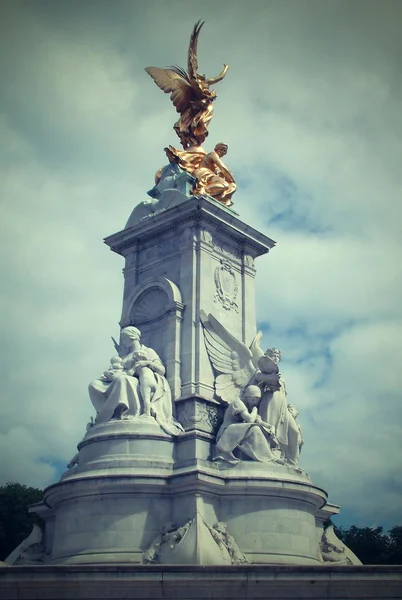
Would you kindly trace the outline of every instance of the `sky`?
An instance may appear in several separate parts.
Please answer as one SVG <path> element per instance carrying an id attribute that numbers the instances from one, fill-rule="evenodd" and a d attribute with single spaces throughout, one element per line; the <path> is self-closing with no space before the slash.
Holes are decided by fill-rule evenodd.
<path id="1" fill-rule="evenodd" d="M 402 144 L 402 3 L 397 0 L 297 0 L 199 1 L 3 0 L 0 5 L 0 102 L 1 270 L 0 327 L 1 359 L 0 484 L 14 480 L 40 489 L 57 480 L 75 451 L 93 411 L 86 384 L 103 372 L 112 353 L 110 335 L 118 336 L 123 286 L 123 259 L 103 245 L 103 237 L 122 230 L 134 206 L 146 198 L 156 170 L 167 161 L 162 148 L 179 143 L 172 129 L 176 114 L 170 102 L 143 70 L 148 66 L 186 65 L 187 43 L 195 20 L 206 20 L 199 42 L 200 71 L 211 77 L 217 75 L 225 62 L 231 66 L 225 80 L 214 88 L 218 94 L 206 149 L 223 140 L 230 146 L 225 161 L 239 183 L 233 206 L 243 220 L 278 242 L 274 249 L 256 262 L 257 316 L 265 347 L 279 347 L 290 401 L 298 407 L 304 437 L 301 464 L 315 483 L 328 491 L 330 501 L 343 507 L 335 524 L 389 527 L 402 524 L 402 316 L 401 312 Z"/>

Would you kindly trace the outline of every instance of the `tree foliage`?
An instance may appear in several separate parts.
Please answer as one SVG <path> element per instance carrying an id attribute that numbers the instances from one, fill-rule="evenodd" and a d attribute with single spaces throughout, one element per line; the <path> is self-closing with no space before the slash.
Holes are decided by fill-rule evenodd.
<path id="1" fill-rule="evenodd" d="M 41 524 L 40 518 L 36 515 L 27 513 L 29 506 L 43 500 L 43 493 L 41 490 L 23 485 L 15 482 L 10 482 L 3 486 L 0 486 L 0 560 L 4 560 L 31 532 L 34 523 Z"/>
<path id="2" fill-rule="evenodd" d="M 395 526 L 390 530 L 388 534 L 384 532 L 382 527 L 366 527 L 360 528 L 352 525 L 349 529 L 339 528 L 335 527 L 336 534 L 345 544 L 349 548 L 353 551 L 363 564 L 372 565 L 381 565 L 385 564 L 389 565 L 402 564 L 402 526 Z"/>

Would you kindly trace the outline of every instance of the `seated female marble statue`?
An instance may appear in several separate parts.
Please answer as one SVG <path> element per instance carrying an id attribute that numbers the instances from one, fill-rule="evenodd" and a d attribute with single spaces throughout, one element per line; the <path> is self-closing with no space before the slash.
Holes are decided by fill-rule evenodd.
<path id="1" fill-rule="evenodd" d="M 258 362 L 258 369 L 253 377 L 253 383 L 263 386 L 263 392 L 258 411 L 262 419 L 273 426 L 283 458 L 292 466 L 297 467 L 299 463 L 300 445 L 300 433 L 299 428 L 295 420 L 294 413 L 288 410 L 286 385 L 279 372 L 279 362 L 281 358 L 281 354 L 279 350 L 273 348 L 268 350 L 260 358 Z"/>
<path id="2" fill-rule="evenodd" d="M 165 432 L 172 435 L 176 435 L 182 431 L 181 426 L 173 420 L 171 392 L 169 385 L 165 377 L 165 368 L 156 352 L 140 343 L 141 332 L 137 328 L 130 326 L 123 329 L 120 336 L 119 355 L 111 359 L 110 367 L 96 380 L 89 384 L 89 395 L 97 413 L 95 424 L 105 423 L 111 419 L 121 419 L 128 420 L 140 416 L 153 417 Z"/>
<path id="3" fill-rule="evenodd" d="M 222 424 L 217 434 L 216 453 L 214 460 L 223 460 L 234 465 L 241 460 L 232 453 L 236 451 L 243 454 L 250 459 L 262 462 L 278 462 L 277 457 L 273 454 L 272 449 L 278 447 L 273 427 L 262 420 L 258 414 L 257 407 L 261 397 L 261 391 L 259 387 L 254 385 L 250 385 L 243 389 L 242 399 L 236 399 L 227 407 Z"/>

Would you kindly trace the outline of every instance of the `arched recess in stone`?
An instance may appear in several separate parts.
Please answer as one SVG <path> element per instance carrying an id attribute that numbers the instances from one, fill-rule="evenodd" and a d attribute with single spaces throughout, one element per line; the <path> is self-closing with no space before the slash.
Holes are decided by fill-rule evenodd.
<path id="1" fill-rule="evenodd" d="M 171 388 L 174 399 L 180 397 L 181 391 L 180 362 L 180 352 L 182 315 L 184 306 L 178 286 L 165 277 L 155 277 L 147 280 L 137 287 L 124 304 L 122 318 L 120 324 L 122 328 L 133 324 L 141 330 L 143 343 L 157 352 L 166 367 L 166 376 Z"/>

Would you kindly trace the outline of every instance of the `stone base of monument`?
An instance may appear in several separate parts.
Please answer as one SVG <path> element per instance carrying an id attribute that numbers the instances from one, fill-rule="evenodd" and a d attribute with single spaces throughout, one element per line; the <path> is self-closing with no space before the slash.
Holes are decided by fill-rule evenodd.
<path id="1" fill-rule="evenodd" d="M 190 181 L 178 168 L 168 166 L 153 193 L 158 201 L 144 204 L 134 211 L 126 228 L 105 240 L 114 251 L 125 256 L 125 286 L 118 357 L 112 357 L 107 373 L 90 385 L 90 395 L 96 411 L 98 424 L 91 423 L 62 479 L 45 490 L 43 503 L 32 508 L 45 522 L 43 539 L 27 538 L 9 559 L 15 565 L 32 562 L 76 569 L 95 564 L 106 570 L 129 564 L 132 568 L 159 563 L 160 568 L 152 573 L 162 573 L 165 565 L 277 565 L 323 567 L 325 562 L 356 564 L 360 562 L 334 535 L 329 540 L 322 523 L 338 510 L 327 502 L 326 492 L 313 484 L 306 473 L 297 467 L 298 458 L 271 444 L 271 427 L 251 420 L 252 407 L 245 405 L 227 419 L 225 433 L 233 440 L 231 432 L 240 424 L 241 433 L 223 457 L 216 438 L 235 396 L 224 399 L 222 394 L 236 380 L 239 394 L 255 376 L 263 373 L 248 355 L 257 342 L 254 294 L 255 260 L 274 246 L 274 241 L 240 221 L 232 211 L 207 197 L 189 197 Z M 290 420 L 283 384 L 274 403 L 282 424 Z M 134 369 L 139 352 L 155 370 L 147 375 Z M 153 417 L 143 415 L 147 385 L 153 392 L 151 407 Z M 301 448 L 302 436 L 293 416 L 293 448 Z M 258 425 L 252 432 L 248 427 L 251 422 Z"/>
<path id="2" fill-rule="evenodd" d="M 243 556 L 243 560 L 237 558 L 236 562 L 276 564 L 316 564 L 320 563 L 316 516 L 321 507 L 325 504 L 326 493 L 312 484 L 306 476 L 279 465 L 257 464 L 248 463 L 227 469 L 213 463 L 209 468 L 198 466 L 197 472 L 183 469 L 173 474 L 172 485 L 181 495 L 175 495 L 173 507 L 175 519 L 181 515 L 184 522 L 193 516 L 195 510 L 209 526 L 216 528 L 216 524 L 223 524 Z"/>
<path id="3" fill-rule="evenodd" d="M 164 433 L 153 418 L 142 416 L 132 420 L 114 421 L 92 427 L 78 446 L 79 451 L 78 464 L 63 475 L 60 481 L 45 490 L 45 503 L 37 511 L 46 521 L 46 550 L 51 562 L 90 563 L 129 562 L 142 563 L 142 547 L 158 534 L 160 525 L 170 518 L 170 509 L 161 490 L 167 486 L 167 475 L 171 474 L 173 467 L 173 438 Z"/>
<path id="4" fill-rule="evenodd" d="M 326 493 L 312 484 L 307 475 L 300 470 L 273 463 L 240 462 L 236 467 L 204 459 L 195 465 L 175 467 L 174 443 L 171 436 L 166 435 L 155 421 L 141 418 L 130 421 L 114 421 L 92 427 L 79 445 L 78 464 L 63 475 L 61 481 L 45 490 L 45 502 L 35 509 L 46 521 L 45 534 L 46 562 L 65 564 L 99 564 L 156 562 L 162 564 L 228 564 L 232 563 L 299 564 L 320 564 L 316 514 L 326 502 Z"/>

